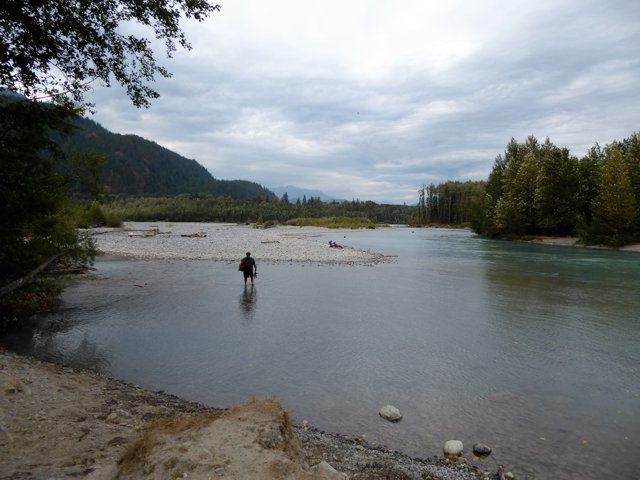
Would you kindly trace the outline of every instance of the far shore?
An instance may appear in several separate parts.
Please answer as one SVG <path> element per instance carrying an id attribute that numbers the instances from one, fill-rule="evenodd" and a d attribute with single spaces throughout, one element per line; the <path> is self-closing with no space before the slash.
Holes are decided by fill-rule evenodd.
<path id="1" fill-rule="evenodd" d="M 578 238 L 574 237 L 539 236 L 529 240 L 522 240 L 523 242 L 556 246 L 562 246 L 593 249 L 608 250 L 614 250 L 640 253 L 640 243 L 626 245 L 618 248 L 596 245 L 588 245 L 580 244 Z"/>

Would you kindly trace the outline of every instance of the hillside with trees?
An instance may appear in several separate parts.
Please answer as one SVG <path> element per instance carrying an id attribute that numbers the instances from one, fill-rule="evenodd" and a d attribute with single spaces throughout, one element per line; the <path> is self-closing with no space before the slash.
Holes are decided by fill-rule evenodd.
<path id="1" fill-rule="evenodd" d="M 101 177 L 106 193 L 116 195 L 128 195 L 145 196 L 206 193 L 216 196 L 226 196 L 239 199 L 266 198 L 275 198 L 275 194 L 254 182 L 242 180 L 220 180 L 215 178 L 201 165 L 196 161 L 182 156 L 153 142 L 134 135 L 123 135 L 110 132 L 94 121 L 84 118 L 77 120 L 77 128 L 73 135 L 66 139 L 66 147 L 72 151 L 99 153 L 102 158 Z"/>

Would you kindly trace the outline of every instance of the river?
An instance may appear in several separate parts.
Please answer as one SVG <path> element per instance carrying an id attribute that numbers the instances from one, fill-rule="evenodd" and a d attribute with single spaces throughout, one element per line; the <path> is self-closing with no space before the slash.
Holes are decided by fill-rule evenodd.
<path id="1" fill-rule="evenodd" d="M 573 479 L 638 478 L 637 453 L 640 447 L 640 255 L 633 253 L 494 241 L 460 230 L 395 228 L 338 233 L 317 238 L 390 255 L 394 261 L 374 266 L 334 266 L 306 264 L 261 264 L 259 251 L 255 252 L 260 271 L 255 287 L 244 287 L 236 265 L 220 262 L 99 258 L 94 273 L 72 282 L 63 295 L 63 308 L 57 313 L 35 319 L 28 329 L 3 338 L 2 343 L 12 350 L 69 365 L 92 368 L 119 379 L 218 407 L 227 407 L 260 395 L 278 399 L 298 424 L 304 420 L 322 430 L 366 436 L 367 441 L 420 457 L 440 454 L 445 440 L 462 439 L 469 459 L 473 443 L 482 442 L 494 449 L 489 458 L 475 462 L 494 472 L 501 463 L 519 479 Z M 379 408 L 390 403 L 399 408 L 405 418 L 394 425 L 378 417 Z"/>

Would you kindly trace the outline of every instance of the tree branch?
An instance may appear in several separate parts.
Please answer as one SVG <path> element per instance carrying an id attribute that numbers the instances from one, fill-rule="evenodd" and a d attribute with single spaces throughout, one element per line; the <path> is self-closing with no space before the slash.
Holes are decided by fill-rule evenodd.
<path id="1" fill-rule="evenodd" d="M 62 251 L 52 256 L 42 264 L 24 276 L 5 286 L 0 289 L 0 298 L 8 294 L 26 284 L 29 283 L 43 270 L 66 253 L 67 252 Z"/>

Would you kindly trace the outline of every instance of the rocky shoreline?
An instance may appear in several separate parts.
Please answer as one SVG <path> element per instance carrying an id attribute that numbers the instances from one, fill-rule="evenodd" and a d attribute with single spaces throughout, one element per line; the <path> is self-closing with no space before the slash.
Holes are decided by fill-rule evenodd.
<path id="1" fill-rule="evenodd" d="M 91 371 L 73 369 L 6 352 L 0 352 L 0 476 L 9 479 L 38 478 L 54 479 L 75 477 L 96 480 L 119 478 L 177 478 L 158 474 L 123 476 L 121 460 L 152 422 L 158 419 L 224 415 L 224 411 L 212 408 L 163 393 L 146 391 L 137 386 L 105 377 Z M 498 478 L 496 474 L 480 474 L 474 466 L 442 458 L 418 459 L 378 446 L 368 445 L 359 438 L 322 432 L 306 425 L 292 426 L 292 438 L 282 433 L 283 427 L 274 428 L 278 441 L 260 445 L 257 451 L 250 454 L 246 448 L 237 448 L 236 455 L 228 454 L 225 465 L 201 459 L 183 478 L 242 478 L 229 474 L 238 464 L 249 471 L 264 463 L 264 455 L 272 456 L 276 450 L 283 450 L 290 462 L 292 446 L 301 445 L 298 472 L 251 475 L 245 478 L 310 478 L 468 480 L 482 478 Z M 256 414 L 245 410 L 242 415 L 243 422 L 236 422 L 239 436 L 245 436 L 261 423 Z M 184 457 L 189 454 L 181 444 L 185 440 L 183 431 L 180 439 L 164 438 L 162 444 Z M 328 473 L 311 468 L 324 462 L 333 468 Z M 147 468 L 145 461 L 140 460 L 139 468 Z M 203 469 L 208 473 L 199 476 L 198 469 Z"/>

